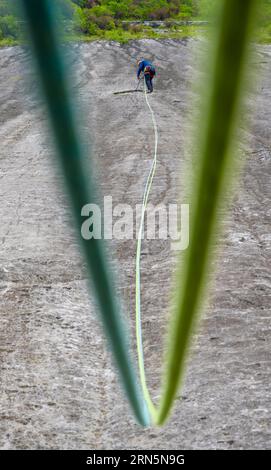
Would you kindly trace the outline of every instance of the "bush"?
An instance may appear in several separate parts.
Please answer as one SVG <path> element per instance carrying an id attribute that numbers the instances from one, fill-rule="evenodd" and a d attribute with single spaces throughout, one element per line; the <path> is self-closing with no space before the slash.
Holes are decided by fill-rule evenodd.
<path id="1" fill-rule="evenodd" d="M 170 12 L 169 8 L 165 7 L 161 8 L 159 8 L 155 10 L 151 13 L 149 14 L 149 18 L 152 20 L 163 20 L 169 17 L 170 16 Z"/>
<path id="2" fill-rule="evenodd" d="M 125 43 L 134 38 L 134 37 L 131 33 L 123 31 L 123 29 L 114 29 L 116 30 L 108 31 L 101 31 L 101 34 L 103 34 L 103 38 L 107 40 L 120 42 L 121 43 Z"/>
<path id="3" fill-rule="evenodd" d="M 95 22 L 99 29 L 104 30 L 111 30 L 115 28 L 115 24 L 113 18 L 110 16 L 100 16 L 95 19 Z"/>
<path id="4" fill-rule="evenodd" d="M 170 5 L 169 11 L 169 15 L 170 17 L 174 17 L 178 15 L 180 11 L 180 8 L 176 5 L 172 5 L 171 7 Z"/>
<path id="5" fill-rule="evenodd" d="M 91 13 L 97 17 L 104 16 L 114 16 L 114 14 L 112 10 L 109 5 L 99 5 L 95 6 L 89 10 Z M 86 9 L 83 11 L 87 11 Z"/>
<path id="6" fill-rule="evenodd" d="M 112 16 L 117 19 L 122 19 L 129 18 L 130 16 L 130 3 L 132 2 L 125 0 L 110 0 L 112 1 L 108 2 Z"/>
<path id="7" fill-rule="evenodd" d="M 97 35 L 99 31 L 97 26 L 95 25 L 97 24 L 91 23 L 89 26 L 88 30 L 88 34 L 92 36 L 96 36 Z"/>
<path id="8" fill-rule="evenodd" d="M 192 11 L 191 7 L 184 5 L 181 9 L 181 11 L 179 15 L 180 18 L 183 19 L 188 19 L 192 17 Z"/>
<path id="9" fill-rule="evenodd" d="M 92 21 L 91 20 L 89 17 L 88 13 L 87 13 L 89 10 L 86 11 L 79 8 L 76 8 L 75 17 L 74 16 L 75 26 L 75 30 L 82 33 L 87 34 Z"/>
<path id="10" fill-rule="evenodd" d="M 93 11 L 95 9 L 78 9 L 76 16 L 75 29 L 86 34 L 95 35 L 97 34 L 98 30 L 110 30 L 115 29 L 115 23 L 113 17 L 108 15 L 96 16 Z"/>
<path id="11" fill-rule="evenodd" d="M 83 5 L 81 5 L 85 8 L 89 9 L 94 7 L 95 6 L 100 4 L 101 3 L 97 0 L 83 0 Z"/>
<path id="12" fill-rule="evenodd" d="M 3 38 L 7 38 L 18 39 L 19 37 L 19 28 L 17 20 L 13 16 L 10 15 L 6 16 L 0 17 L 0 36 Z"/>

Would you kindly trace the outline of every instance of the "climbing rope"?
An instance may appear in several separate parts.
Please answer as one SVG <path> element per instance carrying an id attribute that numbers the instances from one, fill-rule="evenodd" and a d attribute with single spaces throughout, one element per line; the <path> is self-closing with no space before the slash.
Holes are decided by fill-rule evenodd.
<path id="1" fill-rule="evenodd" d="M 145 79 L 144 82 L 144 96 L 151 115 L 154 131 L 155 144 L 154 145 L 154 154 L 144 191 L 138 236 L 137 240 L 136 257 L 136 289 L 135 296 L 136 304 L 135 308 L 136 316 L 136 338 L 138 359 L 139 375 L 144 397 L 149 410 L 154 421 L 156 418 L 156 411 L 150 396 L 147 384 L 144 361 L 144 354 L 142 334 L 141 303 L 141 254 L 142 238 L 144 234 L 144 219 L 145 215 L 153 179 L 155 174 L 157 162 L 158 138 L 158 129 L 155 115 L 149 102 Z"/>

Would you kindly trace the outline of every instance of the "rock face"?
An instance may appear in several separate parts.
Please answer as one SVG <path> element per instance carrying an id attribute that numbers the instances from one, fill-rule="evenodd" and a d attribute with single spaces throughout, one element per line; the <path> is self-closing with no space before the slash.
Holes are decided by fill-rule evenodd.
<path id="1" fill-rule="evenodd" d="M 141 449 L 271 448 L 270 414 L 271 344 L 270 293 L 271 153 L 270 149 L 271 99 L 270 85 L 271 47 L 258 47 L 253 66 L 263 70 L 263 79 L 248 104 L 250 110 L 255 110 L 251 132 L 242 130 L 241 156 L 248 155 L 220 243 L 224 250 L 219 258 L 210 301 L 195 337 L 184 382 L 171 417 L 163 429 L 141 429 L 135 423 L 122 391 L 101 330 L 93 296 L 88 294 L 86 275 L 69 214 L 68 205 L 48 133 L 46 115 L 36 90 L 36 79 L 29 74 L 30 58 L 22 48 L 8 48 L 0 50 L 0 128 L 1 180 L 0 233 L 1 345 L 0 446 L 4 449 Z M 125 45 L 101 42 L 74 46 L 70 59 L 77 69 L 71 85 L 82 100 L 85 115 L 83 139 L 94 135 L 93 149 L 96 169 L 103 194 L 113 196 L 113 205 L 119 203 L 140 204 L 153 150 L 153 130 L 143 94 L 116 95 L 112 92 L 135 87 L 135 60 L 139 55 L 152 59 L 159 66 L 154 93 L 150 98 L 159 126 L 159 144 L 158 167 L 150 199 L 153 204 L 177 202 L 183 181 L 184 164 L 193 170 L 197 162 L 189 153 L 188 141 L 191 107 L 198 99 L 189 86 L 197 75 L 199 42 L 142 40 Z M 164 335 L 167 322 L 171 272 L 174 268 L 176 255 L 170 248 L 170 240 L 144 241 L 142 260 L 142 294 L 144 343 L 148 380 L 154 398 L 158 398 Z M 109 244 L 118 290 L 134 335 L 135 241 L 114 240 Z M 189 203 L 189 196 L 181 196 L 181 202 Z"/>

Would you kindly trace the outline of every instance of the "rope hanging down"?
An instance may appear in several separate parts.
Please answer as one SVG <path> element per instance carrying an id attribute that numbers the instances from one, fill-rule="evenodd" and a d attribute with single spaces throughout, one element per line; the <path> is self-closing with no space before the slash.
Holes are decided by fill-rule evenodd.
<path id="1" fill-rule="evenodd" d="M 145 80 L 144 81 L 144 94 L 147 105 L 150 111 L 154 130 L 155 143 L 154 150 L 154 154 L 151 167 L 148 176 L 144 192 L 142 206 L 139 230 L 138 232 L 138 236 L 136 252 L 136 290 L 135 294 L 136 300 L 136 337 L 139 371 L 139 375 L 144 397 L 149 410 L 155 422 L 156 418 L 156 411 L 151 399 L 147 386 L 144 361 L 144 354 L 142 334 L 141 307 L 141 253 L 142 237 L 144 234 L 144 218 L 147 206 L 149 195 L 156 169 L 157 161 L 158 139 L 158 130 L 155 115 L 149 102 Z"/>
<path id="2" fill-rule="evenodd" d="M 200 304 L 201 297 L 204 290 L 204 285 L 211 259 L 211 250 L 213 237 L 218 225 L 218 209 L 225 190 L 225 180 L 233 159 L 233 152 L 229 151 L 233 138 L 234 123 L 236 118 L 242 84 L 244 77 L 245 62 L 253 21 L 256 16 L 256 0 L 224 0 L 221 6 L 221 20 L 217 37 L 215 42 L 216 46 L 210 79 L 210 94 L 208 98 L 208 108 L 202 110 L 202 117 L 204 121 L 203 131 L 199 138 L 198 131 L 196 137 L 199 141 L 199 162 L 200 168 L 197 184 L 194 190 L 193 213 L 190 242 L 185 261 L 177 276 L 176 298 L 169 337 L 168 347 L 162 391 L 158 407 L 154 406 L 147 387 L 144 366 L 144 358 L 142 340 L 140 302 L 140 264 L 139 257 L 141 246 L 140 236 L 137 249 L 136 290 L 137 343 L 140 378 L 145 401 L 154 424 L 160 425 L 164 423 L 171 409 L 183 374 L 186 354 Z M 155 132 L 155 151 L 153 163 L 144 194 L 140 231 L 142 233 L 145 210 L 156 165 L 158 136 L 155 118 L 145 90 L 145 98 L 151 114 Z M 236 48 L 232 55 L 232 47 L 233 43 Z M 237 19 L 242 18 L 242 23 Z"/>

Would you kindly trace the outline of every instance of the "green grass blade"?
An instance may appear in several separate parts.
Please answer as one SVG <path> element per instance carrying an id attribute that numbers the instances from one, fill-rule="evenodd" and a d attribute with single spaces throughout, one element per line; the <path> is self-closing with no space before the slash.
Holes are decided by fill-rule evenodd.
<path id="1" fill-rule="evenodd" d="M 164 390 L 158 412 L 158 423 L 162 424 L 168 415 L 178 388 L 183 371 L 186 354 L 194 323 L 199 306 L 211 255 L 211 244 L 217 224 L 218 212 L 218 207 L 223 196 L 223 182 L 233 156 L 230 149 L 244 74 L 244 67 L 256 0 L 224 0 L 222 8 L 220 23 L 218 31 L 212 76 L 210 82 L 211 92 L 206 114 L 202 118 L 201 124 L 205 127 L 200 149 L 201 168 L 193 205 L 193 211 L 190 245 L 184 267 L 184 274 L 180 274 L 176 288 L 179 293 L 170 335 L 168 363 L 165 373 Z M 199 139 L 197 134 L 194 139 Z"/>
<path id="2" fill-rule="evenodd" d="M 75 122 L 69 95 L 66 84 L 64 67 L 58 45 L 55 23 L 50 10 L 52 3 L 48 0 L 21 0 L 25 16 L 27 21 L 34 54 L 48 108 L 57 147 L 60 164 L 63 172 L 79 236 L 82 222 L 81 209 L 85 204 L 95 202 L 96 198 L 93 182 L 84 170 L 86 158 L 81 144 L 78 130 Z M 109 339 L 113 353 L 119 369 L 121 378 L 133 409 L 138 421 L 143 425 L 149 425 L 148 412 L 141 394 L 132 363 L 128 353 L 127 342 L 127 332 L 123 327 L 109 266 L 106 259 L 102 240 L 93 239 L 86 241 L 80 236 L 83 247 L 85 260 L 94 284 L 94 288 L 102 316 L 103 323 Z"/>

